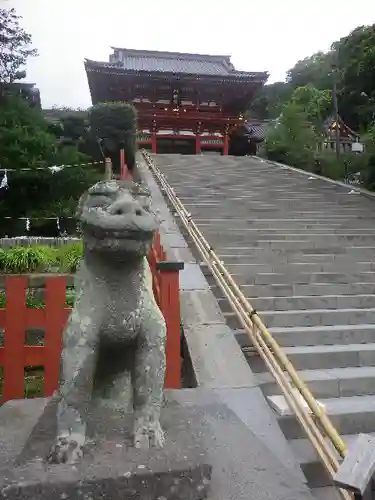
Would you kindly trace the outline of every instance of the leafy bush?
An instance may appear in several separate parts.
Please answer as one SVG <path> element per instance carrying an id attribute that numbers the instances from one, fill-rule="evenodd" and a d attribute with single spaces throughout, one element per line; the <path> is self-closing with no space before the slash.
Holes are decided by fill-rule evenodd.
<path id="1" fill-rule="evenodd" d="M 35 245 L 36 246 L 24 247 L 14 247 L 4 251 L 2 249 L 0 261 L 1 271 L 4 273 L 11 273 L 15 274 L 28 273 L 39 271 L 42 272 L 47 270 L 56 260 L 56 250 L 50 247 L 39 246 Z"/>
<path id="2" fill-rule="evenodd" d="M 61 246 L 58 250 L 57 256 L 57 260 L 60 271 L 68 273 L 74 273 L 76 272 L 82 256 L 83 252 L 83 245 L 82 241 Z"/>
<path id="3" fill-rule="evenodd" d="M 40 245 L 23 246 L 13 247 L 6 249 L 0 249 L 0 272 L 8 274 L 17 274 L 37 272 L 72 273 L 76 273 L 83 251 L 83 245 L 81 241 L 70 244 L 63 245 L 57 248 Z"/>

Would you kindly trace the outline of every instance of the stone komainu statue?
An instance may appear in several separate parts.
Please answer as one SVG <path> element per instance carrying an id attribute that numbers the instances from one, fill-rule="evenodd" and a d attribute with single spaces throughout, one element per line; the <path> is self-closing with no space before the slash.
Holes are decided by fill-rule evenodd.
<path id="1" fill-rule="evenodd" d="M 61 360 L 61 379 L 58 394 L 58 433 L 48 458 L 51 463 L 72 463 L 80 459 L 85 441 L 87 412 L 91 403 L 102 401 L 126 412 L 130 401 L 134 412 L 133 440 L 136 448 L 163 447 L 164 437 L 159 421 L 163 395 L 165 368 L 165 345 L 166 329 L 164 319 L 155 301 L 152 289 L 152 279 L 147 257 L 157 225 L 156 215 L 151 211 L 151 199 L 149 191 L 142 185 L 129 181 L 102 181 L 93 186 L 81 198 L 77 211 L 83 233 L 84 247 L 84 257 L 76 277 L 76 300 L 63 335 L 63 350 Z"/>

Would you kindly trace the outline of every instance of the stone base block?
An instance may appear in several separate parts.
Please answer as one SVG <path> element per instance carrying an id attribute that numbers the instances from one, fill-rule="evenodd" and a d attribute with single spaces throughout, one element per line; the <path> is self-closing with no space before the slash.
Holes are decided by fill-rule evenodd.
<path id="1" fill-rule="evenodd" d="M 166 443 L 164 449 L 139 450 L 132 447 L 130 432 L 132 421 L 131 416 L 117 413 L 107 408 L 100 408 L 90 416 L 88 423 L 88 441 L 82 463 L 74 465 L 48 465 L 45 460 L 56 433 L 56 410 L 54 401 L 36 400 L 10 401 L 0 409 L 0 498 L 6 500 L 50 500 L 54 499 L 71 500 L 178 500 L 200 500 L 207 497 L 211 476 L 211 469 L 205 449 L 198 431 L 199 426 L 194 411 L 176 404 L 167 404 L 162 413 L 162 425 L 166 432 Z"/>

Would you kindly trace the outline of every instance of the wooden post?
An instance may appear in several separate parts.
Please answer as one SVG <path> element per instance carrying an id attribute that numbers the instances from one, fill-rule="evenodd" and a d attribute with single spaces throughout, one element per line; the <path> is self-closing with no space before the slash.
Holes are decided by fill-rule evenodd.
<path id="1" fill-rule="evenodd" d="M 156 131 L 153 131 L 152 133 L 151 144 L 152 148 L 152 153 L 156 153 L 157 151 L 157 142 Z"/>
<path id="2" fill-rule="evenodd" d="M 165 261 L 157 263 L 157 270 L 160 271 L 160 309 L 164 316 L 167 328 L 166 351 L 167 359 L 166 368 L 165 387 L 175 389 L 181 388 L 181 340 L 180 317 L 180 302 L 179 279 L 179 272 L 184 266 L 184 262 L 174 262 Z"/>
<path id="3" fill-rule="evenodd" d="M 112 163 L 110 158 L 105 158 L 105 169 L 104 180 L 111 180 L 112 178 Z"/>
<path id="4" fill-rule="evenodd" d="M 223 154 L 224 155 L 228 155 L 229 149 L 229 144 L 228 135 L 226 132 L 224 136 Z"/>
<path id="5" fill-rule="evenodd" d="M 200 154 L 201 152 L 201 148 L 200 135 L 198 132 L 196 135 L 196 145 L 195 143 L 196 154 Z"/>
<path id="6" fill-rule="evenodd" d="M 5 314 L 4 337 L 3 381 L 3 394 L 2 398 L 4 402 L 13 399 L 22 399 L 24 396 L 24 354 L 25 332 L 27 321 L 26 295 L 27 291 L 27 277 L 15 277 L 6 279 L 6 301 Z"/>
<path id="7" fill-rule="evenodd" d="M 44 349 L 45 360 L 44 365 L 44 397 L 50 397 L 59 386 L 60 366 L 60 360 L 62 348 L 62 335 L 70 310 L 65 306 L 66 298 L 66 277 L 48 277 L 46 281 L 45 296 L 45 326 Z"/>
<path id="8" fill-rule="evenodd" d="M 123 148 L 121 149 L 120 150 L 120 179 L 124 179 L 125 171 L 125 152 Z"/>

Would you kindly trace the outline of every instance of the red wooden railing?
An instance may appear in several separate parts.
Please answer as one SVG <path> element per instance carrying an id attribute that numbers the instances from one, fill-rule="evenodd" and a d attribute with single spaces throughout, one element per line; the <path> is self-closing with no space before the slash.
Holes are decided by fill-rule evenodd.
<path id="1" fill-rule="evenodd" d="M 28 276 L 11 276 L 6 279 L 6 309 L 0 309 L 0 328 L 4 329 L 4 345 L 0 349 L 0 365 L 3 369 L 3 379 L 2 402 L 23 398 L 25 389 L 25 367 L 44 367 L 44 396 L 51 396 L 58 386 L 59 382 L 59 375 L 60 357 L 62 346 L 62 333 L 70 311 L 66 306 L 66 276 L 46 277 L 45 294 L 45 307 L 39 309 L 26 307 L 26 300 L 28 285 Z M 168 262 L 164 251 L 160 243 L 160 237 L 158 233 L 148 259 L 153 277 L 153 285 L 155 297 L 166 321 L 167 330 L 166 353 L 166 375 L 165 384 L 166 388 L 181 388 L 180 318 L 179 289 L 179 270 L 183 268 L 183 263 Z M 44 345 L 40 346 L 25 345 L 26 329 L 30 328 L 40 328 L 45 330 L 44 339 Z"/>

